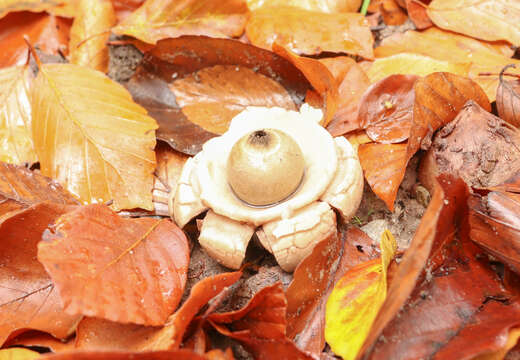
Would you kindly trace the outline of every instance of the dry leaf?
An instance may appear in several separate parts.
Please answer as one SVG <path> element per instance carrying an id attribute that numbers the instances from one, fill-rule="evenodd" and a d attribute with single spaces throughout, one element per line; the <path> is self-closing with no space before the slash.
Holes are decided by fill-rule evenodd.
<path id="1" fill-rule="evenodd" d="M 207 131 L 216 134 L 223 134 L 228 128 L 232 118 L 249 106 L 280 107 L 296 111 L 296 107 L 291 97 L 281 84 L 270 78 L 245 67 L 226 65 L 218 65 L 202 69 L 172 83 L 171 88 L 182 111 L 190 121 L 198 125 Z"/>
<path id="2" fill-rule="evenodd" d="M 367 71 L 367 75 L 372 83 L 376 82 L 390 75 L 397 74 L 405 74 L 423 76 L 436 72 L 447 72 L 467 77 L 471 64 L 470 62 L 462 63 L 457 63 L 440 60 L 434 58 L 413 53 L 400 53 L 390 56 L 376 59 Z"/>
<path id="3" fill-rule="evenodd" d="M 291 6 L 312 11 L 318 11 L 327 13 L 346 12 L 357 12 L 361 4 L 362 0 L 290 0 L 247 0 L 247 3 L 250 10 L 256 10 L 262 7 L 275 6 Z"/>
<path id="4" fill-rule="evenodd" d="M 408 18 L 407 14 L 403 10 L 396 2 L 396 0 L 383 0 L 381 3 L 380 9 L 383 20 L 386 25 L 394 26 L 398 26 L 404 24 Z"/>
<path id="5" fill-rule="evenodd" d="M 348 271 L 335 285 L 327 301 L 326 310 L 326 318 L 325 337 L 333 352 L 345 359 L 356 359 L 360 349 L 369 333 L 372 325 L 386 297 L 387 289 L 387 269 L 394 257 L 397 249 L 397 244 L 391 233 L 387 230 L 383 233 L 380 245 L 381 251 L 381 259 L 375 259 L 359 264 Z"/>
<path id="6" fill-rule="evenodd" d="M 145 0 L 111 0 L 117 17 L 118 22 L 120 22 L 130 15 L 138 8 L 143 4 Z"/>
<path id="7" fill-rule="evenodd" d="M 3 347 L 10 347 L 15 346 L 47 348 L 54 353 L 73 350 L 75 348 L 74 343 L 74 339 L 69 339 L 65 341 L 60 340 L 50 335 L 50 334 L 38 331 L 27 331 L 5 343 Z"/>
<path id="8" fill-rule="evenodd" d="M 58 293 L 45 269 L 36 259 L 37 251 L 37 245 L 46 229 L 53 224 L 56 218 L 67 211 L 68 206 L 48 203 L 42 203 L 20 211 L 0 223 L 0 250 L 2 267 L 0 267 L 0 305 L 0 344 L 10 337 L 15 336 L 28 329 L 34 329 L 47 332 L 58 338 L 65 338 L 73 333 L 81 317 L 68 315 L 64 313 Z"/>
<path id="9" fill-rule="evenodd" d="M 40 358 L 42 355 L 38 352 L 23 348 L 12 348 L 8 349 L 1 349 L 0 352 L 0 359 L 3 360 L 30 360 Z"/>
<path id="10" fill-rule="evenodd" d="M 427 13 L 427 6 L 432 0 L 406 0 L 406 6 L 409 17 L 416 27 L 416 28 L 421 30 L 433 26 L 433 24 Z"/>
<path id="11" fill-rule="evenodd" d="M 112 30 L 117 34 L 131 36 L 148 43 L 154 44 L 161 39 L 178 37 L 182 35 L 204 35 L 214 37 L 239 37 L 242 33 L 247 19 L 248 9 L 245 0 L 182 0 L 173 2 L 166 0 L 146 0 L 143 5 L 120 23 Z"/>
<path id="12" fill-rule="evenodd" d="M 27 62 L 29 49 L 24 39 L 24 34 L 28 37 L 31 43 L 45 53 L 57 55 L 61 53 L 66 54 L 67 50 L 68 40 L 71 24 L 70 20 L 42 13 L 32 13 L 25 11 L 9 14 L 0 20 L 0 41 L 4 46 L 3 50 L 0 54 L 0 67 L 6 67 L 16 65 L 22 65 Z"/>
<path id="13" fill-rule="evenodd" d="M 29 97 L 29 88 L 31 79 L 31 75 L 27 66 L 19 66 L 0 69 L 0 157 L 0 161 L 17 164 L 21 164 L 26 163 L 31 164 L 37 162 L 37 159 L 32 139 L 31 122 L 31 109 Z"/>
<path id="14" fill-rule="evenodd" d="M 186 349 L 181 349 L 179 350 L 164 351 L 134 352 L 121 351 L 107 352 L 102 352 L 94 351 L 90 352 L 86 351 L 74 352 L 69 352 L 47 355 L 45 359 L 56 360 L 173 360 L 171 359 L 180 360 L 209 360 L 202 355 L 197 354 L 190 350 Z"/>
<path id="15" fill-rule="evenodd" d="M 97 71 L 71 64 L 43 64 L 33 85 L 32 102 L 33 120 L 33 139 L 40 163 L 42 174 L 54 178 L 72 193 L 86 203 L 105 202 L 113 200 L 113 207 L 117 209 L 136 208 L 153 209 L 151 192 L 153 184 L 153 172 L 155 168 L 155 155 L 153 151 L 155 144 L 154 130 L 157 126 L 154 120 L 148 116 L 143 108 L 133 102 L 129 94 L 123 87 Z"/>
<path id="16" fill-rule="evenodd" d="M 505 67 L 500 74 L 500 82 L 497 90 L 496 103 L 499 116 L 504 120 L 517 127 L 520 127 L 520 75 L 518 78 L 511 80 L 504 79 L 503 74 L 506 70 L 517 67 L 513 64 Z"/>
<path id="17" fill-rule="evenodd" d="M 106 73 L 108 71 L 109 55 L 109 50 L 106 43 L 110 35 L 110 29 L 116 24 L 116 18 L 113 6 L 110 0 L 79 0 L 77 10 L 77 15 L 74 20 L 71 30 L 71 37 L 69 45 L 70 55 L 70 62 L 77 65 L 84 66 Z"/>
<path id="18" fill-rule="evenodd" d="M 305 10 L 288 6 L 266 7 L 253 11 L 246 27 L 246 35 L 252 44 L 267 49 L 271 49 L 273 44 L 276 43 L 298 54 L 310 55 L 325 52 L 347 53 L 360 56 L 367 59 L 373 59 L 373 38 L 368 24 L 363 15 L 356 13 L 340 13 L 330 14 Z"/>
<path id="19" fill-rule="evenodd" d="M 2 18 L 9 13 L 14 12 L 26 11 L 37 12 L 46 11 L 58 6 L 66 2 L 68 0 L 26 0 L 22 1 L 18 0 L 0 0 L 0 18 Z"/>
<path id="20" fill-rule="evenodd" d="M 186 280 L 189 257 L 189 249 L 186 237 L 182 231 L 169 220 L 158 220 L 149 218 L 123 219 L 104 205 L 89 205 L 62 216 L 57 222 L 54 230 L 45 234 L 42 241 L 38 246 L 38 259 L 45 266 L 60 294 L 66 313 L 100 317 L 117 322 L 151 325 L 162 325 L 180 301 Z"/>
<path id="21" fill-rule="evenodd" d="M 520 17 L 520 3 L 515 0 L 433 0 L 428 7 L 427 13 L 431 19 L 438 27 L 460 33 L 480 39 L 491 41 L 504 40 L 509 42 L 516 46 L 520 46 L 520 25 L 518 21 Z"/>

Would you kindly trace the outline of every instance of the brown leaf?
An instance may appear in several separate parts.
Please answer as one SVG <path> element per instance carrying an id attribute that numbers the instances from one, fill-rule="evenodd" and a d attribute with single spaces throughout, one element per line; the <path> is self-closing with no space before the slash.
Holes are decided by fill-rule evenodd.
<path id="1" fill-rule="evenodd" d="M 361 4 L 361 0 L 285 0 L 269 0 L 266 4 L 266 0 L 247 0 L 247 3 L 250 10 L 255 10 L 262 7 L 275 6 L 292 6 L 311 11 L 318 11 L 327 13 L 346 12 L 354 12 L 358 11 Z"/>
<path id="2" fill-rule="evenodd" d="M 77 314 L 100 317 L 115 321 L 149 325 L 161 325 L 174 310 L 181 298 L 185 283 L 189 257 L 189 248 L 185 235 L 178 227 L 168 220 L 158 220 L 149 218 L 131 219 L 123 219 L 104 205 L 90 205 L 78 209 L 61 217 L 57 222 L 55 230 L 44 235 L 44 241 L 38 245 L 38 258 L 52 277 L 62 299 L 65 311 L 70 314 Z"/>
<path id="3" fill-rule="evenodd" d="M 407 14 L 403 10 L 396 2 L 396 0 L 383 0 L 381 3 L 380 9 L 383 20 L 386 25 L 395 26 L 402 25 L 408 18 Z"/>
<path id="4" fill-rule="evenodd" d="M 512 80 L 505 80 L 503 77 L 505 71 L 510 68 L 516 68 L 515 63 L 504 67 L 500 74 L 500 82 L 497 90 L 496 103 L 499 116 L 504 120 L 517 127 L 520 127 L 520 77 Z"/>
<path id="5" fill-rule="evenodd" d="M 173 360 L 171 359 L 180 360 L 208 360 L 205 356 L 197 354 L 190 350 L 184 349 L 168 351 L 132 352 L 121 351 L 113 352 L 102 352 L 94 351 L 90 352 L 86 351 L 69 352 L 47 355 L 45 359 L 56 360 Z"/>
<path id="6" fill-rule="evenodd" d="M 394 208 L 394 202 L 400 185 L 404 177 L 407 164 L 409 159 L 407 155 L 407 144 L 379 144 L 374 143 L 370 144 L 361 144 L 358 149 L 358 154 L 365 178 L 376 195 L 385 202 L 391 212 Z"/>
<path id="7" fill-rule="evenodd" d="M 299 348 L 317 356 L 321 353 L 325 344 L 324 332 L 325 320 L 325 304 L 334 285 L 349 269 L 360 263 L 377 257 L 378 255 L 373 242 L 366 234 L 357 228 L 351 228 L 345 232 L 341 231 L 341 240 L 336 234 L 327 238 L 315 246 L 311 254 L 302 261 L 295 271 L 293 279 L 286 292 L 287 298 L 287 336 L 295 341 Z"/>
<path id="8" fill-rule="evenodd" d="M 85 203 L 99 203 L 113 200 L 113 207 L 118 210 L 138 207 L 149 210 L 153 209 L 152 199 L 153 173 L 155 166 L 155 155 L 153 151 L 155 144 L 154 130 L 157 126 L 154 120 L 146 115 L 146 110 L 133 102 L 128 92 L 120 85 L 98 71 L 70 64 L 48 64 L 42 65 L 33 86 L 31 103 L 33 113 L 32 128 L 35 147 L 40 163 L 42 173 L 55 179 Z"/>
<path id="9" fill-rule="evenodd" d="M 113 6 L 110 0 L 78 0 L 77 15 L 74 20 L 71 30 L 69 47 L 70 51 L 70 62 L 77 65 L 84 66 L 106 73 L 108 71 L 109 55 L 108 47 L 106 43 L 110 35 L 110 29 L 116 24 L 116 18 Z"/>
<path id="10" fill-rule="evenodd" d="M 3 50 L 0 54 L 0 67 L 6 67 L 16 65 L 24 65 L 27 61 L 29 51 L 23 36 L 26 35 L 32 44 L 44 52 L 50 54 L 58 55 L 60 51 L 66 54 L 67 52 L 68 40 L 71 24 L 70 20 L 43 13 L 32 13 L 24 11 L 9 14 L 0 20 L 0 41 L 4 46 Z"/>
<path id="11" fill-rule="evenodd" d="M 67 211 L 68 207 L 60 204 L 41 203 L 22 210 L 0 223 L 0 236 L 2 240 L 0 244 L 1 263 L 0 274 L 0 344 L 10 337 L 15 336 L 27 329 L 34 329 L 47 332 L 58 338 L 65 338 L 73 332 L 81 317 L 64 314 L 59 296 L 49 276 L 42 265 L 36 260 L 37 250 L 37 245 L 47 227 L 54 223 L 55 219 Z"/>
<path id="12" fill-rule="evenodd" d="M 335 137 L 359 128 L 358 113 L 358 109 L 362 96 L 370 84 L 369 79 L 359 64 L 349 57 L 339 56 L 339 57 L 319 59 L 329 70 L 333 75 L 338 85 L 338 103 L 337 110 L 326 129 Z M 307 103 L 310 100 L 306 99 Z"/>
<path id="13" fill-rule="evenodd" d="M 214 37 L 237 37 L 242 34 L 247 18 L 248 10 L 246 2 L 242 0 L 178 0 L 173 4 L 167 0 L 146 0 L 143 5 L 114 28 L 113 32 L 120 35 L 128 35 L 148 43 L 154 44 L 161 39 L 178 37 L 182 35 L 204 35 Z"/>
<path id="14" fill-rule="evenodd" d="M 464 34 L 476 38 L 490 41 L 503 40 L 507 41 L 519 47 L 520 43 L 520 25 L 517 20 L 520 15 L 520 5 L 518 2 L 509 0 L 433 0 L 428 7 L 427 13 L 435 25 L 441 28 Z"/>
<path id="15" fill-rule="evenodd" d="M 418 76 L 412 75 L 392 75 L 381 80 L 374 84 L 366 91 L 361 100 L 359 108 L 358 117 L 361 128 L 365 129 L 367 134 L 373 141 L 381 143 L 399 143 L 409 138 L 412 122 L 413 110 L 415 95 L 413 88 Z"/>
<path id="16" fill-rule="evenodd" d="M 145 54 L 143 61 L 130 81 L 127 86 L 135 101 L 144 106 L 159 123 L 157 137 L 170 145 L 176 150 L 187 154 L 194 155 L 201 150 L 201 145 L 215 135 L 188 120 L 181 110 L 176 101 L 175 96 L 169 88 L 169 84 L 175 79 L 181 79 L 204 68 L 219 65 L 245 67 L 279 82 L 289 93 L 294 101 L 298 106 L 302 103 L 306 93 L 311 86 L 301 71 L 286 59 L 269 51 L 236 41 L 231 40 L 192 36 L 186 36 L 178 38 L 160 41 L 152 50 Z"/>
<path id="17" fill-rule="evenodd" d="M 172 83 L 171 88 L 182 111 L 191 122 L 214 134 L 223 134 L 228 128 L 232 118 L 249 106 L 280 107 L 296 111 L 296 107 L 288 92 L 279 83 L 272 79 L 247 68 L 230 65 L 218 65 L 202 69 Z"/>
<path id="18" fill-rule="evenodd" d="M 0 221 L 5 218 L 6 214 L 10 212 L 20 210 L 42 202 L 47 202 L 66 205 L 74 205 L 78 204 L 77 200 L 67 192 L 58 184 L 52 180 L 36 172 L 31 171 L 25 167 L 2 163 L 0 163 Z"/>
<path id="19" fill-rule="evenodd" d="M 406 6 L 408 13 L 408 15 L 418 30 L 419 29 L 425 29 L 433 26 L 433 24 L 427 13 L 427 6 L 432 0 L 406 0 Z"/>
<path id="20" fill-rule="evenodd" d="M 246 34 L 251 43 L 262 48 L 269 49 L 276 43 L 298 54 L 312 55 L 327 52 L 346 53 L 360 56 L 367 59 L 373 59 L 373 38 L 368 24 L 363 15 L 356 13 L 340 13 L 330 14 L 314 11 L 310 11 L 288 6 L 280 6 L 278 7 L 264 7 L 252 12 L 246 27 Z"/>

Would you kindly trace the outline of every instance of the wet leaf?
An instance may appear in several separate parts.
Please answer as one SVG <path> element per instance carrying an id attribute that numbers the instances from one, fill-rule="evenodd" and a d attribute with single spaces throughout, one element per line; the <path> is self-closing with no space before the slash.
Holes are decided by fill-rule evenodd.
<path id="1" fill-rule="evenodd" d="M 519 47 L 520 43 L 520 25 L 517 20 L 520 15 L 520 4 L 514 0 L 433 0 L 428 7 L 427 13 L 435 25 L 441 28 L 464 34 L 476 38 L 490 41 L 503 40 L 507 41 Z"/>
<path id="2" fill-rule="evenodd" d="M 184 233 L 175 225 L 168 220 L 158 220 L 149 218 L 123 219 L 104 205 L 90 205 L 78 209 L 61 217 L 57 222 L 55 230 L 44 235 L 44 241 L 38 245 L 38 260 L 42 262 L 52 278 L 60 294 L 66 313 L 100 317 L 113 321 L 149 325 L 162 325 L 180 301 L 186 280 L 189 257 L 189 247 Z"/>
<path id="3" fill-rule="evenodd" d="M 72 193 L 86 203 L 113 201 L 114 209 L 134 208 L 153 209 L 151 192 L 153 183 L 153 171 L 155 167 L 155 156 L 153 150 L 155 143 L 154 130 L 157 126 L 154 120 L 148 116 L 142 107 L 134 103 L 126 90 L 100 72 L 70 64 L 46 64 L 41 67 L 33 86 L 32 101 L 33 121 L 33 139 L 40 163 L 42 174 L 54 178 Z"/>
<path id="4" fill-rule="evenodd" d="M 359 264 L 348 271 L 336 284 L 327 301 L 326 310 L 326 318 L 325 337 L 333 352 L 345 359 L 355 359 L 369 332 L 372 324 L 386 298 L 387 286 L 387 269 L 394 257 L 397 249 L 397 244 L 391 233 L 387 229 L 382 237 L 380 245 L 381 249 L 381 258 L 372 260 Z"/>
<path id="5" fill-rule="evenodd" d="M 202 144 L 215 135 L 188 120 L 181 110 L 169 85 L 175 79 L 181 79 L 202 69 L 218 65 L 248 68 L 281 84 L 288 92 L 296 105 L 301 105 L 307 91 L 311 86 L 301 71 L 289 61 L 269 51 L 236 41 L 231 40 L 192 36 L 186 36 L 178 38 L 160 41 L 157 46 L 148 52 L 127 86 L 136 102 L 144 106 L 159 123 L 157 137 L 166 142 L 176 150 L 188 154 L 193 155 L 200 151 Z"/>
<path id="6" fill-rule="evenodd" d="M 67 211 L 67 206 L 48 203 L 42 203 L 27 208 L 4 220 L 0 224 L 0 250 L 2 267 L 0 269 L 0 313 L 0 344 L 10 337 L 14 337 L 27 329 L 34 329 L 47 332 L 58 338 L 65 338 L 73 332 L 81 317 L 64 314 L 59 296 L 49 276 L 42 265 L 36 260 L 37 250 L 37 245 L 47 227 L 53 224 L 55 219 Z"/>
<path id="7" fill-rule="evenodd" d="M 423 32 L 409 31 L 402 33 L 397 33 L 383 40 L 381 46 L 375 49 L 376 57 L 383 57 L 403 53 L 414 53 L 453 63 L 463 63 L 471 59 L 471 63 L 469 71 L 469 77 L 479 84 L 485 91 L 490 101 L 494 101 L 499 81 L 498 74 L 505 65 L 512 63 L 520 64 L 519 60 L 511 59 L 512 53 L 510 46 L 503 43 L 489 43 L 433 27 Z M 483 73 L 494 74 L 490 76 L 479 75 Z"/>
<path id="8" fill-rule="evenodd" d="M 173 4 L 167 0 L 146 0 L 143 5 L 120 23 L 112 30 L 117 34 L 131 36 L 148 43 L 153 44 L 162 39 L 178 37 L 182 35 L 204 35 L 214 37 L 239 37 L 242 33 L 247 19 L 248 9 L 245 0 L 187 0 L 177 1 Z"/>
<path id="9" fill-rule="evenodd" d="M 288 6 L 279 7 L 264 7 L 252 12 L 246 27 L 246 35 L 252 44 L 270 50 L 275 42 L 297 54 L 311 55 L 326 52 L 346 53 L 360 56 L 369 59 L 373 59 L 373 40 L 368 23 L 360 13 L 338 13 L 330 14 L 305 10 Z"/>
<path id="10" fill-rule="evenodd" d="M 0 69 L 0 140 L 0 161 L 18 164 L 28 163 L 29 164 L 35 163 L 37 159 L 32 139 L 31 122 L 31 110 L 29 96 L 29 88 L 31 79 L 31 75 L 27 66 L 19 66 Z"/>
<path id="11" fill-rule="evenodd" d="M 517 68 L 514 64 L 505 67 L 501 73 L 499 85 L 497 89 L 496 103 L 499 116 L 504 120 L 517 127 L 520 127 L 520 77 L 515 79 L 509 80 L 503 77 L 503 72 L 511 68 Z"/>
<path id="12" fill-rule="evenodd" d="M 9 14 L 0 20 L 0 40 L 4 46 L 3 50 L 0 54 L 0 67 L 6 67 L 16 65 L 22 65 L 26 63 L 28 58 L 28 48 L 23 36 L 26 35 L 32 44 L 44 52 L 50 54 L 57 55 L 61 52 L 67 54 L 68 40 L 71 24 L 70 20 L 43 13 L 32 13 L 25 11 Z"/>
<path id="13" fill-rule="evenodd" d="M 361 127 L 365 129 L 367 134 L 373 141 L 381 143 L 397 143 L 408 139 L 413 120 L 413 110 L 415 95 L 413 88 L 418 76 L 412 75 L 392 75 L 379 81 L 371 86 L 364 94 L 359 108 L 358 117 Z"/>
<path id="14" fill-rule="evenodd" d="M 176 81 L 170 87 L 175 95 L 177 102 L 188 119 L 205 130 L 215 134 L 223 134 L 228 128 L 232 118 L 249 106 L 280 107 L 296 111 L 296 107 L 291 97 L 281 84 L 270 78 L 247 68 L 229 65 L 217 65 L 212 67 L 205 68 Z"/>
<path id="15" fill-rule="evenodd" d="M 357 12 L 361 4 L 361 0 L 285 0 L 247 0 L 247 3 L 250 10 L 255 10 L 262 7 L 275 6 L 291 6 L 312 11 L 318 11 L 327 13 L 346 12 Z"/>
<path id="16" fill-rule="evenodd" d="M 91 68 L 105 73 L 108 71 L 109 55 L 108 47 L 106 43 L 110 35 L 110 29 L 115 25 L 116 19 L 114 9 L 110 0 L 78 0 L 77 15 L 74 20 L 71 30 L 71 37 L 69 46 L 70 52 L 70 62 L 74 64 Z"/>
<path id="17" fill-rule="evenodd" d="M 423 5 L 428 5 L 432 0 L 406 0 L 406 6 L 408 13 L 408 15 L 418 30 L 419 29 L 425 29 L 433 26 L 433 24 L 427 13 L 427 8 Z"/>
<path id="18" fill-rule="evenodd" d="M 1 349 L 0 352 L 0 359 L 5 360 L 30 360 L 35 359 L 40 357 L 42 356 L 38 352 L 23 348 L 11 348 L 9 349 Z"/>
<path id="19" fill-rule="evenodd" d="M 339 240 L 337 235 L 331 236 L 316 245 L 310 255 L 301 262 L 294 272 L 293 279 L 286 292 L 288 304 L 287 311 L 287 336 L 295 341 L 298 347 L 315 355 L 319 355 L 324 347 L 325 343 L 324 331 L 325 323 L 325 305 L 335 283 L 349 270 L 360 263 L 374 258 L 378 256 L 372 240 L 362 231 L 354 227 L 342 232 Z"/>
<path id="20" fill-rule="evenodd" d="M 462 63 L 456 63 L 442 60 L 438 60 L 432 57 L 411 53 L 400 53 L 390 56 L 376 59 L 367 71 L 367 75 L 372 83 L 376 82 L 390 75 L 397 74 L 405 74 L 423 76 L 437 72 L 444 72 L 451 73 L 463 76 L 467 76 L 471 65 L 469 62 Z"/>

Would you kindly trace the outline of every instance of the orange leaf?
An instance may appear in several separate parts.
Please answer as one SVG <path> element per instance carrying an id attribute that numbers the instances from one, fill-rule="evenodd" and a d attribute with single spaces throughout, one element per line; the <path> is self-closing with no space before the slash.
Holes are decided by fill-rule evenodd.
<path id="1" fill-rule="evenodd" d="M 125 351 L 103 352 L 94 351 L 90 352 L 86 351 L 82 352 L 69 352 L 47 355 L 45 359 L 56 360 L 173 360 L 171 359 L 180 360 L 208 360 L 205 356 L 197 354 L 190 350 L 186 349 L 179 349 L 181 350 L 167 351 L 161 351 L 139 352 L 138 353 Z"/>
<path id="2" fill-rule="evenodd" d="M 327 52 L 347 53 L 360 56 L 369 59 L 373 59 L 373 38 L 368 24 L 363 15 L 356 13 L 340 13 L 330 14 L 314 11 L 310 11 L 288 6 L 266 7 L 253 11 L 246 27 L 246 34 L 251 43 L 262 48 L 269 49 L 276 43 L 298 54 L 305 54 L 309 55 Z"/>
<path id="3" fill-rule="evenodd" d="M 520 16 L 520 5 L 517 1 L 505 0 L 433 0 L 428 7 L 427 13 L 435 25 L 442 28 L 477 38 L 490 41 L 503 40 L 507 41 L 519 47 L 520 43 L 520 23 L 517 21 Z"/>
<path id="4" fill-rule="evenodd" d="M 2 267 L 0 269 L 0 305 L 0 345 L 9 337 L 17 335 L 27 329 L 35 329 L 47 332 L 58 338 L 65 338 L 73 333 L 80 317 L 65 314 L 58 294 L 49 276 L 42 265 L 36 260 L 37 250 L 37 245 L 46 229 L 54 222 L 56 218 L 67 211 L 67 206 L 48 203 L 42 203 L 21 211 L 0 223 L 0 250 Z"/>
<path id="5" fill-rule="evenodd" d="M 116 13 L 117 19 L 120 22 L 130 15 L 133 12 L 142 5 L 145 0 L 112 0 L 112 2 L 114 9 Z"/>
<path id="6" fill-rule="evenodd" d="M 520 127 L 520 77 L 512 80 L 505 80 L 503 77 L 503 72 L 510 68 L 514 68 L 517 67 L 513 64 L 505 67 L 502 71 L 500 77 L 500 82 L 497 90 L 496 103 L 499 116 L 504 120 L 517 127 Z"/>
<path id="7" fill-rule="evenodd" d="M 187 240 L 183 232 L 175 225 L 166 219 L 161 221 L 149 218 L 123 219 L 104 205 L 90 205 L 78 209 L 60 218 L 57 222 L 55 232 L 45 233 L 44 240 L 38 247 L 38 258 L 43 264 L 53 279 L 63 301 L 65 311 L 70 314 L 79 314 L 104 318 L 115 321 L 149 325 L 162 325 L 179 303 L 184 288 L 189 258 L 189 250 Z"/>
<path id="8" fill-rule="evenodd" d="M 71 30 L 69 47 L 70 51 L 70 62 L 77 65 L 89 67 L 106 73 L 108 71 L 109 51 L 106 43 L 109 37 L 111 27 L 115 25 L 116 19 L 112 3 L 108 0 L 79 0 L 77 13 L 79 14 L 75 17 Z"/>
<path id="9" fill-rule="evenodd" d="M 419 29 L 425 29 L 433 26 L 433 24 L 427 13 L 427 7 L 424 5 L 428 5 L 432 0 L 406 0 L 406 6 L 408 13 L 408 15 L 418 30 Z"/>
<path id="10" fill-rule="evenodd" d="M 142 6 L 116 26 L 113 30 L 116 34 L 132 36 L 147 43 L 155 44 L 158 40 L 177 37 L 184 35 L 205 35 L 215 37 L 239 37 L 242 33 L 247 19 L 248 9 L 245 0 L 178 0 L 173 4 L 167 0 L 146 0 Z"/>
<path id="11" fill-rule="evenodd" d="M 112 200 L 114 209 L 135 208 L 153 209 L 151 192 L 153 184 L 153 172 L 155 168 L 155 156 L 153 149 L 155 142 L 154 130 L 157 126 L 154 120 L 146 115 L 146 110 L 133 102 L 129 93 L 121 86 L 98 71 L 70 64 L 46 64 L 41 67 L 32 89 L 33 139 L 40 163 L 42 174 L 56 179 L 78 198 L 87 203 L 104 202 Z"/>
<path id="12" fill-rule="evenodd" d="M 262 7 L 275 6 L 291 6 L 312 11 L 318 11 L 327 13 L 346 12 L 357 12 L 361 4 L 362 0 L 285 0 L 270 0 L 266 2 L 265 0 L 247 0 L 248 7 L 253 11 Z"/>
<path id="13" fill-rule="evenodd" d="M 25 11 L 38 12 L 50 10 L 66 2 L 68 0 L 26 0 L 22 1 L 18 0 L 0 0 L 0 18 L 2 18 L 9 13 L 14 12 Z"/>
<path id="14" fill-rule="evenodd" d="M 42 347 L 50 349 L 54 353 L 73 350 L 75 347 L 74 343 L 74 339 L 69 339 L 66 341 L 59 340 L 47 333 L 36 331 L 27 331 L 13 339 L 4 344 L 5 347 L 19 346 L 28 347 Z"/>
<path id="15" fill-rule="evenodd" d="M 395 0 L 383 0 L 380 7 L 383 20 L 386 25 L 395 26 L 402 25 L 408 18 L 407 14 L 403 10 L 396 2 Z"/>

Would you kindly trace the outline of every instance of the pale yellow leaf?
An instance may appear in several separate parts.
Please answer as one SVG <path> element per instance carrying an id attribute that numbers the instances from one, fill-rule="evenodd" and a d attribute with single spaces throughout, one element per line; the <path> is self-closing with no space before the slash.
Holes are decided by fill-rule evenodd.
<path id="1" fill-rule="evenodd" d="M 54 178 L 84 203 L 99 203 L 113 200 L 113 206 L 116 210 L 133 208 L 153 209 L 152 198 L 153 172 L 155 168 L 155 130 L 157 126 L 155 120 L 148 116 L 145 109 L 135 103 L 126 89 L 100 72 L 87 68 L 71 64 L 47 64 L 41 66 L 33 87 L 32 99 L 33 119 L 33 137 L 41 168 L 42 174 Z"/>
<path id="2" fill-rule="evenodd" d="M 9 349 L 4 349 L 0 350 L 0 360 L 30 360 L 42 357 L 39 353 L 25 348 L 7 348 Z"/>

